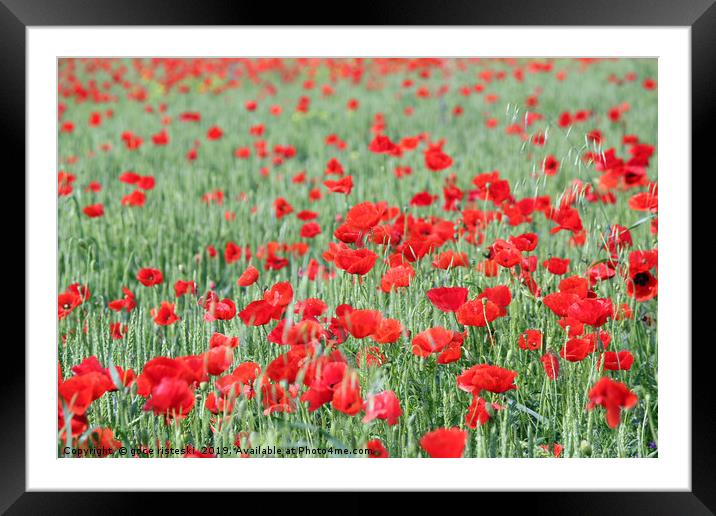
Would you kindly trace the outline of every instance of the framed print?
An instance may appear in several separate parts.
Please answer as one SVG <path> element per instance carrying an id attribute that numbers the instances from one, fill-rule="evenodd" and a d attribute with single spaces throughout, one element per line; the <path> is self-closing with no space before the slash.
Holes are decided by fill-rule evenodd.
<path id="1" fill-rule="evenodd" d="M 119 10 L 107 3 L 3 2 L 2 11 L 7 96 L 3 103 L 10 152 L 18 152 L 26 167 L 26 364 L 8 373 L 4 433 L 8 467 L 2 503 L 10 514 L 72 510 L 127 512 L 143 497 L 115 491 L 444 491 L 516 492 L 514 500 L 547 504 L 557 513 L 710 514 L 715 505 L 708 358 L 691 340 L 692 157 L 704 156 L 712 135 L 715 7 L 707 0 L 685 6 L 552 2 L 550 9 L 514 1 L 509 15 L 496 5 L 442 9 L 422 4 L 403 14 L 349 26 L 250 26 L 224 5 L 164 9 L 160 2 Z"/>

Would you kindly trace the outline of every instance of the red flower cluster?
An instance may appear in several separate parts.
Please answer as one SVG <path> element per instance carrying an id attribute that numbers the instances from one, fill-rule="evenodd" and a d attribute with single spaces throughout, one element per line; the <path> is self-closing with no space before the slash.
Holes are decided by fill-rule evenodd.
<path id="1" fill-rule="evenodd" d="M 584 78 L 598 60 L 302 59 L 198 59 L 60 60 L 58 122 L 61 286 L 70 285 L 58 294 L 59 360 L 72 376 L 58 378 L 58 436 L 81 448 L 102 448 L 108 454 L 139 434 L 132 428 L 106 428 L 108 406 L 131 412 L 130 426 L 142 418 L 174 426 L 166 435 L 230 434 L 243 448 L 262 429 L 331 424 L 329 432 L 366 427 L 345 440 L 363 445 L 373 459 L 403 454 L 398 443 L 430 457 L 476 455 L 473 436 L 482 424 L 515 424 L 515 443 L 529 441 L 517 434 L 521 417 L 540 419 L 539 406 L 556 425 L 533 446 L 542 455 L 572 454 L 572 439 L 562 434 L 562 408 L 588 398 L 587 410 L 604 407 L 608 426 L 615 429 L 638 398 L 621 379 L 642 393 L 649 350 L 639 339 L 652 332 L 658 287 L 658 184 L 653 174 L 656 149 L 635 122 L 638 104 L 623 98 L 583 99 L 583 105 L 562 105 L 576 96 L 555 93 L 574 76 Z M 655 80 L 622 73 L 603 79 L 614 98 L 630 85 L 652 102 Z M 580 150 L 569 149 L 560 134 L 578 133 L 587 144 Z M 190 438 L 186 457 L 215 456 L 195 449 Z M 449 406 L 432 415 L 436 400 Z M 404 424 L 417 434 L 404 439 Z M 448 404 L 459 395 L 458 413 Z M 114 359 L 140 372 L 112 365 Z M 505 123 L 505 104 L 513 119 Z"/>

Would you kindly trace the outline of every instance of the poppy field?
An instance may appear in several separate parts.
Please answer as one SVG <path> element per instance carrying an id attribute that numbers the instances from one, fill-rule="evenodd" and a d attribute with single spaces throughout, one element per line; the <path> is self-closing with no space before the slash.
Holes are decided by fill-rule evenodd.
<path id="1" fill-rule="evenodd" d="M 440 457 L 628 458 L 658 456 L 657 310 L 658 288 L 657 84 L 656 59 L 339 59 L 335 58 L 103 59 L 58 60 L 58 458 L 349 457 L 361 458 Z"/>

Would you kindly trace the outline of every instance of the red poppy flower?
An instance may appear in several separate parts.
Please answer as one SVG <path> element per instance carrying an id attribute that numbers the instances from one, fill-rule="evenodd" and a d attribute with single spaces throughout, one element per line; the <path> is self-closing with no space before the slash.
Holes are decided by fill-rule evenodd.
<path id="1" fill-rule="evenodd" d="M 203 319 L 208 322 L 219 320 L 229 320 L 236 316 L 236 307 L 234 303 L 231 299 L 227 298 L 220 300 L 217 295 L 211 292 L 206 295 L 206 300 L 200 300 L 200 303 L 206 311 Z"/>
<path id="2" fill-rule="evenodd" d="M 357 373 L 351 371 L 345 375 L 340 383 L 334 390 L 332 400 L 332 407 L 341 412 L 350 415 L 355 415 L 363 408 L 363 401 L 361 397 L 361 391 Z"/>
<path id="3" fill-rule="evenodd" d="M 294 313 L 299 314 L 302 319 L 314 319 L 322 315 L 327 310 L 328 306 L 325 302 L 317 298 L 308 298 L 301 301 L 297 301 L 294 306 Z"/>
<path id="4" fill-rule="evenodd" d="M 459 253 L 451 250 L 438 254 L 433 261 L 432 265 L 436 268 L 445 270 L 458 267 L 465 267 L 469 266 L 469 261 L 467 253 Z"/>
<path id="5" fill-rule="evenodd" d="M 294 346 L 286 353 L 280 355 L 269 364 L 266 369 L 266 376 L 270 379 L 275 382 L 285 381 L 292 384 L 296 379 L 299 369 L 304 363 L 308 352 L 306 346 Z"/>
<path id="6" fill-rule="evenodd" d="M 570 259 L 565 259 L 553 257 L 544 261 L 542 264 L 549 272 L 555 275 L 562 275 L 568 272 L 569 267 Z"/>
<path id="7" fill-rule="evenodd" d="M 242 251 L 241 247 L 231 241 L 226 243 L 224 255 L 226 263 L 229 264 L 233 263 L 241 259 Z"/>
<path id="8" fill-rule="evenodd" d="M 428 454 L 432 458 L 458 458 L 462 457 L 467 438 L 467 432 L 456 428 L 440 428 L 424 434 L 420 440 L 420 445 Z"/>
<path id="9" fill-rule="evenodd" d="M 473 178 L 472 182 L 477 188 L 475 194 L 478 199 L 486 201 L 491 201 L 495 204 L 498 205 L 507 200 L 511 197 L 509 180 L 500 179 L 498 170 L 489 173 L 479 174 Z"/>
<path id="10" fill-rule="evenodd" d="M 398 419 L 402 415 L 402 411 L 399 400 L 393 391 L 389 390 L 376 394 L 367 396 L 363 408 L 366 414 L 361 422 L 368 423 L 376 419 L 385 419 L 388 425 L 394 425 L 398 423 Z"/>
<path id="11" fill-rule="evenodd" d="M 206 354 L 199 354 L 197 355 L 189 355 L 177 357 L 177 360 L 185 366 L 187 381 L 193 386 L 197 386 L 201 383 L 209 381 L 207 366 L 207 358 Z"/>
<path id="12" fill-rule="evenodd" d="M 135 150 L 142 146 L 143 138 L 135 134 L 130 131 L 125 131 L 121 134 L 121 138 L 125 145 L 128 150 Z"/>
<path id="13" fill-rule="evenodd" d="M 511 268 L 522 263 L 522 255 L 520 249 L 515 245 L 499 239 L 490 247 L 489 258 L 494 260 L 499 265 L 506 268 Z"/>
<path id="14" fill-rule="evenodd" d="M 545 175 L 549 176 L 553 176 L 558 172 L 560 163 L 554 156 L 548 155 L 545 159 L 542 165 L 542 170 Z"/>
<path id="15" fill-rule="evenodd" d="M 189 383 L 193 382 L 195 378 L 194 374 L 182 360 L 165 357 L 155 357 L 147 362 L 144 366 L 141 374 L 136 378 L 137 388 L 137 393 L 141 396 L 149 396 L 153 388 L 165 377 L 180 378 Z"/>
<path id="16" fill-rule="evenodd" d="M 267 324 L 272 319 L 276 320 L 280 319 L 288 305 L 293 299 L 293 290 L 289 282 L 280 282 L 275 285 L 264 294 L 263 300 L 255 301 L 246 306 L 238 315 L 246 325 L 258 326 Z"/>
<path id="17" fill-rule="evenodd" d="M 149 314 L 153 317 L 155 324 L 163 326 L 171 325 L 181 319 L 174 311 L 176 305 L 163 300 L 159 308 L 152 308 Z"/>
<path id="18" fill-rule="evenodd" d="M 550 233 L 554 234 L 562 230 L 570 231 L 576 233 L 583 230 L 582 222 L 578 211 L 570 206 L 563 206 L 549 214 L 549 218 L 558 225 L 552 229 Z"/>
<path id="19" fill-rule="evenodd" d="M 99 203 L 93 205 L 89 205 L 83 208 L 83 213 L 90 218 L 100 217 L 104 215 L 104 209 L 103 204 Z"/>
<path id="20" fill-rule="evenodd" d="M 465 302 L 457 309 L 457 319 L 459 323 L 468 326 L 484 327 L 499 317 L 501 312 L 501 308 L 493 302 L 485 298 Z"/>
<path id="21" fill-rule="evenodd" d="M 477 264 L 476 269 L 478 271 L 484 273 L 486 277 L 493 277 L 497 275 L 499 271 L 499 267 L 498 263 L 494 260 L 491 259 L 487 259 Z"/>
<path id="22" fill-rule="evenodd" d="M 478 425 L 483 425 L 487 423 L 491 417 L 491 411 L 503 409 L 499 404 L 493 403 L 488 404 L 485 399 L 478 396 L 474 396 L 471 404 L 468 409 L 465 419 L 465 423 L 469 428 L 476 429 Z"/>
<path id="23" fill-rule="evenodd" d="M 293 207 L 282 197 L 278 197 L 274 202 L 273 206 L 275 211 L 275 217 L 279 219 L 293 212 Z"/>
<path id="24" fill-rule="evenodd" d="M 92 112 L 89 117 L 88 122 L 89 125 L 95 127 L 100 125 L 102 121 L 102 117 L 101 113 L 97 112 Z"/>
<path id="25" fill-rule="evenodd" d="M 657 296 L 658 292 L 658 280 L 650 272 L 647 271 L 643 272 L 637 272 L 629 276 L 627 283 L 627 295 L 634 298 L 639 302 L 645 302 Z"/>
<path id="26" fill-rule="evenodd" d="M 314 363 L 311 363 L 306 371 L 304 378 L 304 383 L 310 387 L 301 397 L 301 401 L 309 403 L 308 409 L 311 413 L 316 410 L 333 399 L 335 389 L 340 385 L 346 375 L 349 371 L 347 364 L 341 361 L 332 361 L 327 357 L 322 357 Z"/>
<path id="27" fill-rule="evenodd" d="M 382 315 L 379 311 L 373 310 L 353 310 L 340 317 L 341 325 L 355 338 L 361 339 L 369 336 L 373 334 L 377 331 L 382 320 Z"/>
<path id="28" fill-rule="evenodd" d="M 153 176 L 141 176 L 136 183 L 137 187 L 143 190 L 152 190 L 155 185 L 155 180 Z"/>
<path id="29" fill-rule="evenodd" d="M 286 343 L 292 346 L 302 345 L 306 345 L 318 342 L 326 333 L 322 325 L 313 319 L 305 319 L 291 326 L 286 335 Z"/>
<path id="30" fill-rule="evenodd" d="M 89 407 L 92 402 L 99 398 L 106 392 L 115 388 L 114 384 L 107 374 L 97 371 L 93 371 L 75 376 L 60 382 L 58 386 L 58 393 L 68 410 L 74 415 L 83 415 Z"/>
<path id="31" fill-rule="evenodd" d="M 83 303 L 82 298 L 77 292 L 67 291 L 58 295 L 58 321 L 66 317 L 77 307 Z"/>
<path id="32" fill-rule="evenodd" d="M 133 171 L 125 171 L 119 176 L 119 180 L 127 184 L 136 184 L 140 180 L 141 176 Z"/>
<path id="33" fill-rule="evenodd" d="M 324 171 L 324 175 L 333 175 L 344 176 L 344 169 L 342 165 L 339 160 L 335 158 L 331 158 L 326 164 L 326 167 Z"/>
<path id="34" fill-rule="evenodd" d="M 113 340 L 118 340 L 123 339 L 126 334 L 128 330 L 128 326 L 120 323 L 110 323 L 110 335 Z"/>
<path id="35" fill-rule="evenodd" d="M 606 349 L 611 341 L 611 336 L 606 331 L 600 330 L 596 332 L 584 335 L 584 338 L 590 342 L 590 352 L 593 352 L 601 350 Z"/>
<path id="36" fill-rule="evenodd" d="M 91 181 L 85 189 L 86 192 L 92 192 L 96 193 L 101 191 L 102 187 L 100 183 L 96 181 Z"/>
<path id="37" fill-rule="evenodd" d="M 535 233 L 526 233 L 516 236 L 510 236 L 509 241 L 518 249 L 523 252 L 533 251 L 537 246 L 539 238 Z"/>
<path id="38" fill-rule="evenodd" d="M 350 274 L 359 275 L 364 275 L 370 271 L 373 267 L 377 258 L 377 254 L 365 248 L 355 250 L 345 247 L 339 249 L 335 255 L 333 260 L 337 268 L 345 271 Z"/>
<path id="39" fill-rule="evenodd" d="M 318 217 L 318 213 L 313 211 L 305 210 L 302 211 L 297 213 L 296 217 L 300 220 L 306 221 L 314 219 Z"/>
<path id="40" fill-rule="evenodd" d="M 249 361 L 240 364 L 235 368 L 231 374 L 232 381 L 238 382 L 242 387 L 243 394 L 249 399 L 253 398 L 255 393 L 253 387 L 254 384 L 261 373 L 261 366 L 257 363 Z"/>
<path id="41" fill-rule="evenodd" d="M 436 144 L 430 144 L 424 152 L 425 165 L 430 170 L 434 172 L 440 171 L 450 167 L 453 162 L 452 158 L 442 150 L 443 143 L 442 141 Z"/>
<path id="42" fill-rule="evenodd" d="M 388 452 L 382 443 L 379 439 L 372 439 L 366 443 L 365 447 L 368 452 L 368 458 L 388 458 L 389 456 Z"/>
<path id="43" fill-rule="evenodd" d="M 163 276 L 160 270 L 151 268 L 141 268 L 138 272 L 136 277 L 138 281 L 144 285 L 149 287 L 163 283 Z"/>
<path id="44" fill-rule="evenodd" d="M 135 380 L 135 375 L 134 371 L 130 369 L 124 370 L 118 366 L 114 366 L 117 377 L 121 385 L 117 385 L 109 368 L 102 367 L 96 356 L 91 356 L 86 358 L 79 364 L 72 367 L 71 369 L 74 375 L 79 376 L 85 376 L 89 374 L 94 383 L 93 394 L 95 399 L 101 396 L 104 392 L 115 391 L 122 386 L 126 387 L 132 384 Z M 91 376 L 94 373 L 99 373 L 105 377 Z"/>
<path id="45" fill-rule="evenodd" d="M 323 182 L 324 186 L 332 193 L 338 193 L 347 195 L 351 193 L 353 186 L 353 179 L 351 175 L 343 177 L 339 180 L 335 181 L 331 180 L 327 180 Z"/>
<path id="46" fill-rule="evenodd" d="M 577 276 L 571 276 L 561 280 L 558 287 L 559 291 L 564 294 L 574 294 L 580 298 L 585 298 L 589 296 L 589 284 L 587 279 Z M 565 299 L 564 302 L 568 302 Z"/>
<path id="47" fill-rule="evenodd" d="M 315 222 L 308 222 L 302 226 L 300 232 L 300 236 L 304 238 L 313 238 L 321 233 L 321 228 L 319 224 Z"/>
<path id="48" fill-rule="evenodd" d="M 262 404 L 264 408 L 264 414 L 267 415 L 277 412 L 282 412 L 289 413 L 293 411 L 293 407 L 291 399 L 283 388 L 278 384 L 273 384 L 266 382 L 261 385 L 262 400 Z"/>
<path id="49" fill-rule="evenodd" d="M 79 295 L 83 302 L 90 300 L 91 294 L 89 289 L 86 285 L 82 285 L 79 283 L 74 283 L 67 286 L 67 291 Z"/>
<path id="50" fill-rule="evenodd" d="M 223 135 L 224 134 L 221 128 L 217 126 L 212 126 L 207 132 L 207 139 L 210 140 L 216 140 L 220 139 Z"/>
<path id="51" fill-rule="evenodd" d="M 212 348 L 223 346 L 227 346 L 233 348 L 239 345 L 239 337 L 229 337 L 220 333 L 215 332 L 211 337 L 209 341 L 209 347 Z"/>
<path id="52" fill-rule="evenodd" d="M 594 299 L 589 298 L 579 300 L 568 307 L 566 316 L 576 319 L 585 324 L 595 327 L 601 326 L 607 322 L 607 320 L 613 317 L 613 306 L 611 300 L 602 298 Z"/>
<path id="53" fill-rule="evenodd" d="M 412 348 L 413 354 L 422 357 L 426 357 L 433 353 L 438 353 L 448 346 L 458 334 L 454 331 L 448 330 L 442 327 L 435 327 L 424 331 L 416 335 L 412 340 Z"/>
<path id="54" fill-rule="evenodd" d="M 462 358 L 462 346 L 467 335 L 467 331 L 461 333 L 457 332 L 454 335 L 452 339 L 444 349 L 439 353 L 437 360 L 437 364 L 446 364 L 458 361 Z"/>
<path id="55" fill-rule="evenodd" d="M 560 366 L 558 356 L 552 352 L 547 352 L 540 359 L 542 363 L 545 373 L 550 380 L 556 380 L 559 375 Z"/>
<path id="56" fill-rule="evenodd" d="M 67 196 L 71 194 L 73 190 L 73 184 L 76 179 L 75 175 L 62 171 L 58 172 L 58 196 Z"/>
<path id="57" fill-rule="evenodd" d="M 264 300 L 260 300 L 249 303 L 239 314 L 239 318 L 247 325 L 258 326 L 264 325 L 273 319 L 276 313 L 276 307 Z"/>
<path id="58" fill-rule="evenodd" d="M 576 337 L 580 336 L 584 334 L 584 324 L 576 319 L 569 317 L 564 317 L 558 320 L 558 324 L 567 332 L 568 337 Z"/>
<path id="59" fill-rule="evenodd" d="M 442 287 L 430 289 L 426 293 L 427 297 L 435 307 L 444 312 L 455 312 L 467 301 L 468 293 L 468 289 L 463 287 Z"/>
<path id="60" fill-rule="evenodd" d="M 110 301 L 107 306 L 112 310 L 118 312 L 124 309 L 130 312 L 136 307 L 136 303 L 134 295 L 127 287 L 121 287 L 124 295 L 122 299 Z"/>
<path id="61" fill-rule="evenodd" d="M 276 307 L 280 308 L 284 308 L 292 302 L 293 298 L 293 289 L 290 283 L 286 281 L 277 283 L 268 290 L 264 295 L 264 300 Z"/>
<path id="62" fill-rule="evenodd" d="M 398 340 L 403 332 L 403 325 L 396 319 L 383 318 L 380 322 L 376 330 L 371 335 L 372 340 L 381 344 L 393 343 Z"/>
<path id="63" fill-rule="evenodd" d="M 409 286 L 412 279 L 415 275 L 415 270 L 408 264 L 404 265 L 401 265 L 388 269 L 381 279 L 380 288 L 383 292 L 389 293 L 400 288 L 404 288 Z"/>
<path id="64" fill-rule="evenodd" d="M 201 120 L 201 113 L 197 112 L 184 112 L 179 115 L 179 120 L 183 122 L 197 122 Z"/>
<path id="65" fill-rule="evenodd" d="M 193 281 L 188 281 L 178 280 L 174 285 L 175 294 L 178 298 L 188 293 L 195 294 L 197 287 L 196 283 Z"/>
<path id="66" fill-rule="evenodd" d="M 224 345 L 222 346 L 211 347 L 204 355 L 206 363 L 206 370 L 209 375 L 216 376 L 223 374 L 230 367 L 233 360 L 233 347 Z"/>
<path id="67" fill-rule="evenodd" d="M 346 215 L 346 222 L 349 226 L 357 229 L 366 231 L 369 230 L 378 224 L 383 212 L 376 204 L 369 202 L 362 202 L 352 207 Z"/>
<path id="68" fill-rule="evenodd" d="M 617 427 L 621 420 L 621 408 L 628 409 L 636 405 L 638 398 L 625 384 L 612 380 L 607 377 L 603 377 L 595 384 L 589 392 L 588 396 L 590 401 L 586 407 L 590 410 L 599 405 L 606 409 L 606 420 L 609 427 L 613 429 Z"/>
<path id="69" fill-rule="evenodd" d="M 410 206 L 429 206 L 435 202 L 439 197 L 436 195 L 432 195 L 429 191 L 426 191 L 415 194 L 409 202 Z"/>
<path id="70" fill-rule="evenodd" d="M 114 437 L 112 430 L 108 428 L 96 428 L 87 436 L 87 440 L 80 445 L 79 448 L 87 450 L 91 448 L 93 451 L 91 456 L 101 457 L 105 457 L 109 456 L 122 446 L 122 442 Z"/>
<path id="71" fill-rule="evenodd" d="M 631 209 L 637 211 L 647 211 L 656 212 L 658 209 L 658 196 L 656 192 L 642 192 L 637 194 L 636 194 L 629 199 L 628 204 Z"/>
<path id="72" fill-rule="evenodd" d="M 610 370 L 614 371 L 619 370 L 629 370 L 634 362 L 634 358 L 631 352 L 627 350 L 622 350 L 618 352 L 605 351 L 600 357 L 597 363 L 597 369 L 599 369 L 603 361 L 603 366 L 604 370 Z"/>
<path id="73" fill-rule="evenodd" d="M 126 206 L 139 207 L 144 206 L 146 199 L 146 195 L 140 190 L 136 190 L 130 194 L 123 197 L 121 201 L 121 206 Z"/>
<path id="74" fill-rule="evenodd" d="M 520 336 L 518 340 L 518 345 L 520 349 L 533 351 L 542 348 L 543 336 L 541 330 L 528 329 L 523 332 Z"/>
<path id="75" fill-rule="evenodd" d="M 364 236 L 365 236 L 365 232 L 356 229 L 352 227 L 347 224 L 343 224 L 337 228 L 333 235 L 337 239 L 344 243 L 354 243 L 361 244 Z"/>
<path id="76" fill-rule="evenodd" d="M 194 393 L 185 380 L 174 377 L 164 377 L 157 385 L 152 388 L 150 397 L 142 408 L 146 411 L 152 411 L 157 415 L 164 415 L 166 418 L 179 419 L 186 417 L 193 407 L 195 402 L 195 397 Z"/>
<path id="77" fill-rule="evenodd" d="M 573 338 L 568 340 L 560 350 L 560 356 L 566 360 L 572 362 L 577 362 L 581 361 L 589 355 L 592 351 L 592 344 L 589 339 L 583 338 Z"/>
<path id="78" fill-rule="evenodd" d="M 391 139 L 384 135 L 376 135 L 367 148 L 372 152 L 377 153 L 390 153 L 394 152 L 397 147 L 395 143 L 390 140 Z"/>
<path id="79" fill-rule="evenodd" d="M 630 252 L 629 257 L 629 273 L 632 275 L 642 272 L 647 272 L 658 266 L 658 252 L 655 248 L 654 250 L 639 250 Z"/>
<path id="80" fill-rule="evenodd" d="M 545 296 L 542 301 L 548 308 L 558 316 L 562 317 L 566 317 L 569 308 L 575 303 L 581 299 L 577 294 L 558 292 Z"/>
<path id="81" fill-rule="evenodd" d="M 478 397 L 482 391 L 485 390 L 495 393 L 501 393 L 518 388 L 513 382 L 517 375 L 517 371 L 513 371 L 494 365 L 482 364 L 478 364 L 466 370 L 457 377 L 457 383 L 459 388 L 464 391 L 469 392 Z"/>
<path id="82" fill-rule="evenodd" d="M 510 289 L 506 286 L 502 285 L 497 285 L 499 286 L 484 289 L 478 296 L 476 300 L 486 299 L 499 307 L 499 316 L 501 317 L 507 314 L 506 307 L 510 304 L 512 297 Z"/>
<path id="83" fill-rule="evenodd" d="M 539 447 L 546 452 L 552 454 L 554 458 L 559 458 L 562 454 L 563 450 L 563 446 L 557 443 L 553 443 L 551 446 L 547 444 L 541 445 Z"/>
<path id="84" fill-rule="evenodd" d="M 615 276 L 616 272 L 615 266 L 610 262 L 603 262 L 594 265 L 588 269 L 587 274 L 589 281 L 589 286 L 594 286 L 598 282 L 606 280 Z"/>
<path id="85" fill-rule="evenodd" d="M 252 285 L 257 281 L 259 277 L 259 273 L 257 269 L 250 264 L 242 274 L 237 281 L 237 284 L 242 287 L 246 287 Z"/>
<path id="86" fill-rule="evenodd" d="M 621 249 L 631 247 L 633 243 L 631 234 L 628 228 L 614 223 L 610 228 L 607 239 L 606 247 L 613 255 Z"/>

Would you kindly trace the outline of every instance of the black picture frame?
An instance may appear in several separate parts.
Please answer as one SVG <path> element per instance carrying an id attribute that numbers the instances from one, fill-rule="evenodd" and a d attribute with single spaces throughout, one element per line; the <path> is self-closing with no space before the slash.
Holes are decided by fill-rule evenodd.
<path id="1" fill-rule="evenodd" d="M 692 106 L 699 108 L 692 110 L 692 153 L 694 162 L 711 163 L 708 173 L 713 174 L 712 148 L 715 140 L 716 100 L 713 90 L 716 77 L 716 0 L 545 0 L 540 2 L 527 0 L 429 2 L 401 0 L 383 4 L 366 4 L 354 10 L 347 21 L 352 25 L 495 25 L 691 26 Z M 314 4 L 310 13 L 303 3 L 275 5 L 257 2 L 165 0 L 0 0 L 0 69 L 4 76 L 0 84 L 0 115 L 6 153 L 17 155 L 17 169 L 24 167 L 26 26 L 136 25 L 234 25 L 299 23 L 316 26 L 315 12 L 337 12 L 338 3 Z M 480 508 L 491 502 L 508 510 L 547 511 L 551 514 L 627 514 L 631 515 L 712 514 L 716 511 L 716 487 L 713 394 L 709 345 L 692 347 L 692 492 L 597 492 L 480 494 Z M 15 367 L 3 369 L 0 435 L 3 468 L 0 472 L 0 510 L 9 514 L 123 514 L 140 512 L 158 501 L 168 513 L 175 506 L 187 509 L 186 500 L 175 493 L 137 493 L 25 492 L 25 456 L 27 443 L 25 439 L 25 354 L 17 353 Z M 692 321 L 684 321 L 684 337 L 690 340 Z M 457 498 L 440 496 L 440 503 L 449 505 Z M 317 502 L 313 498 L 306 504 L 307 510 Z M 211 505 L 215 507 L 216 495 L 211 495 Z M 688 179 L 687 171 L 668 171 L 683 174 Z M 698 306 L 693 304 L 694 313 L 698 318 Z"/>

